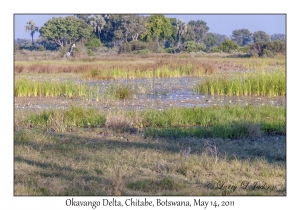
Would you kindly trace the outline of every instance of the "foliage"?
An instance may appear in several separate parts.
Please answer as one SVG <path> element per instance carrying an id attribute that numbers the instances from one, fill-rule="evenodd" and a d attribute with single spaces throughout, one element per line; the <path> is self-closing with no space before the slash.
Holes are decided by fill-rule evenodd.
<path id="1" fill-rule="evenodd" d="M 257 52 L 258 56 L 261 56 L 259 57 L 263 56 L 263 53 L 264 51 L 267 47 L 267 43 L 263 42 L 256 42 L 258 43 L 253 43 L 255 44 L 251 45 L 250 50 L 253 50 Z"/>
<path id="2" fill-rule="evenodd" d="M 268 42 L 270 41 L 270 37 L 266 32 L 262 31 L 257 31 L 253 33 L 252 38 L 254 42 L 254 43 L 261 42 Z"/>
<path id="3" fill-rule="evenodd" d="M 115 31 L 116 33 L 114 34 L 118 36 L 118 38 L 124 37 L 125 38 L 125 42 L 128 42 L 128 38 L 129 39 L 136 41 L 137 41 L 140 35 L 146 31 L 145 23 L 145 19 L 143 16 L 135 15 L 127 15 L 120 19 L 119 24 L 119 30 Z"/>
<path id="4" fill-rule="evenodd" d="M 193 41 L 188 41 L 184 43 L 183 50 L 189 52 L 195 52 L 204 51 L 206 48 L 204 44 L 202 43 L 197 43 Z"/>
<path id="5" fill-rule="evenodd" d="M 198 20 L 196 21 L 192 20 L 188 22 L 188 26 L 187 37 L 189 37 L 189 40 L 193 40 L 195 42 L 201 42 L 203 41 L 206 34 L 209 30 L 209 27 L 208 27 L 206 22 L 202 20 Z"/>
<path id="6" fill-rule="evenodd" d="M 218 37 L 216 36 L 212 33 L 207 33 L 204 39 L 204 43 L 206 47 L 207 50 L 209 51 L 211 47 L 216 46 L 218 42 Z"/>
<path id="7" fill-rule="evenodd" d="M 109 17 L 106 15 L 94 15 L 92 18 L 91 22 L 90 20 L 90 25 L 93 27 L 95 32 L 98 36 L 98 37 L 100 41 L 100 35 L 102 30 L 106 24 L 106 20 L 105 19 Z"/>
<path id="8" fill-rule="evenodd" d="M 224 52 L 227 52 L 228 53 L 233 51 L 234 50 L 238 49 L 238 45 L 231 40 L 225 40 L 224 42 L 220 44 L 219 48 Z"/>
<path id="9" fill-rule="evenodd" d="M 252 35 L 248 29 L 246 29 L 242 28 L 244 29 L 234 30 L 232 33 L 232 40 L 236 43 L 241 46 L 247 45 L 250 41 L 251 43 L 251 35 Z"/>
<path id="10" fill-rule="evenodd" d="M 156 43 L 157 47 L 156 51 L 158 51 L 159 47 L 159 39 L 162 38 L 166 38 L 171 36 L 172 32 L 172 25 L 169 18 L 167 18 L 162 15 L 149 15 L 151 16 L 147 18 L 146 27 L 147 30 L 141 35 L 141 38 L 149 41 L 153 36 L 156 40 Z"/>
<path id="11" fill-rule="evenodd" d="M 89 26 L 83 21 L 79 19 L 72 16 L 68 16 L 64 18 L 61 17 L 57 18 L 53 18 L 45 23 L 43 27 L 41 27 L 40 31 L 39 31 L 42 37 L 43 37 L 49 41 L 53 41 L 62 48 L 67 44 L 71 44 L 77 41 L 82 38 L 86 38 L 90 37 L 92 32 L 92 28 Z"/>
<path id="12" fill-rule="evenodd" d="M 132 41 L 127 43 L 126 43 L 122 45 L 119 49 L 119 53 L 131 53 L 133 51 L 140 52 L 138 51 L 144 50 L 155 51 L 156 49 L 155 43 L 151 42 L 147 42 L 147 43 L 140 41 Z"/>
<path id="13" fill-rule="evenodd" d="M 284 42 L 286 41 L 286 35 L 285 34 L 281 34 L 277 33 L 279 34 L 272 34 L 270 37 L 271 41 L 275 41 L 278 40 Z"/>
<path id="14" fill-rule="evenodd" d="M 27 22 L 26 25 L 27 26 L 24 26 L 26 32 L 29 32 L 32 38 L 32 45 L 33 43 L 33 37 L 36 31 L 38 31 L 38 27 L 36 25 L 35 21 L 31 20 Z"/>
<path id="15" fill-rule="evenodd" d="M 100 40 L 96 38 L 97 39 L 92 39 L 87 42 L 86 46 L 89 48 L 96 48 L 103 47 L 103 45 Z"/>
<path id="16" fill-rule="evenodd" d="M 285 54 L 286 50 L 286 46 L 285 42 L 283 42 L 279 40 L 277 40 L 269 42 L 267 46 L 267 50 L 269 50 L 274 53 L 277 54 L 275 53 L 280 53 Z"/>
<path id="17" fill-rule="evenodd" d="M 180 46 L 181 40 L 181 36 L 187 32 L 187 25 L 184 21 L 180 20 L 176 20 L 177 36 L 178 36 L 177 39 L 178 39 L 177 48 L 181 47 Z"/>

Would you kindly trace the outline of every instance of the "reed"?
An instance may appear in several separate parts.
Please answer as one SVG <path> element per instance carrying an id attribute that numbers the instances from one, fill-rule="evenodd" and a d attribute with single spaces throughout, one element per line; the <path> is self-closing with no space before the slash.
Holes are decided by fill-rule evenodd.
<path id="1" fill-rule="evenodd" d="M 55 97 L 63 95 L 65 96 L 72 97 L 82 97 L 86 95 L 87 87 L 85 84 L 78 84 L 74 82 L 70 81 L 65 82 L 47 81 L 36 81 L 25 79 L 16 79 L 15 81 L 14 92 L 15 97 L 32 97 L 30 96 L 39 97 Z"/>
<path id="2" fill-rule="evenodd" d="M 227 95 L 234 96 L 232 95 L 241 96 L 279 96 L 286 95 L 286 79 L 284 70 L 278 70 L 276 71 L 267 71 L 247 73 L 236 75 L 231 77 L 224 75 L 217 77 L 210 77 L 205 79 L 195 87 L 195 91 L 200 94 L 221 95 Z"/>

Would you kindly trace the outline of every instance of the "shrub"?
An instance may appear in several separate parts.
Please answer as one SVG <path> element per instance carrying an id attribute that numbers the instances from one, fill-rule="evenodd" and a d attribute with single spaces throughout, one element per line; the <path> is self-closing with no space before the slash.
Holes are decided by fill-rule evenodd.
<path id="1" fill-rule="evenodd" d="M 231 40 L 225 40 L 224 42 L 220 44 L 219 48 L 224 52 L 230 53 L 231 52 L 234 50 L 238 49 L 238 47 L 239 45 L 235 43 Z"/>
<path id="2" fill-rule="evenodd" d="M 279 41 L 281 40 L 277 40 L 275 41 L 269 42 L 267 46 L 267 50 L 269 50 L 274 53 L 276 54 L 277 53 L 281 53 L 285 54 L 286 48 L 286 46 L 285 42 Z"/>
<path id="3" fill-rule="evenodd" d="M 267 43 L 263 42 L 256 42 L 258 43 L 253 43 L 255 44 L 251 45 L 250 50 L 254 50 L 259 54 L 257 55 L 261 57 L 262 55 L 263 57 L 263 52 L 266 48 L 267 47 Z"/>
<path id="4" fill-rule="evenodd" d="M 151 42 L 150 42 L 132 41 L 127 43 L 126 43 L 122 45 L 119 49 L 119 54 L 122 53 L 130 53 L 134 51 L 137 51 L 135 52 L 139 53 L 139 51 L 146 52 L 142 50 L 148 50 L 148 52 L 151 52 L 156 50 L 156 45 Z"/>
<path id="5" fill-rule="evenodd" d="M 37 47 L 38 52 L 39 51 L 45 51 L 46 50 L 44 46 L 40 45 Z"/>
<path id="6" fill-rule="evenodd" d="M 88 48 L 96 48 L 103 47 L 103 45 L 99 39 L 98 38 L 94 38 L 94 39 L 89 40 L 86 45 Z"/>
<path id="7" fill-rule="evenodd" d="M 182 48 L 185 51 L 190 52 L 188 53 L 193 52 L 197 52 L 202 51 L 206 49 L 206 46 L 202 43 L 197 43 L 193 41 L 189 41 L 185 42 Z"/>
<path id="8" fill-rule="evenodd" d="M 263 52 L 263 57 L 274 57 L 274 53 L 271 51 L 267 49 L 266 48 Z"/>
<path id="9" fill-rule="evenodd" d="M 210 52 L 214 53 L 218 53 L 223 51 L 218 47 L 212 47 L 211 49 L 210 47 Z"/>
<path id="10" fill-rule="evenodd" d="M 87 49 L 87 52 L 88 56 L 93 56 L 94 54 L 92 50 L 91 49 Z"/>

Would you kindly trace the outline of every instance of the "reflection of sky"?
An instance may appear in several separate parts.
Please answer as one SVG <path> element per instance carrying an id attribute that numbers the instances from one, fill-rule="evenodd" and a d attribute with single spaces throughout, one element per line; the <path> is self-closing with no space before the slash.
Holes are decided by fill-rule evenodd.
<path id="1" fill-rule="evenodd" d="M 230 36 L 234 30 L 239 29 L 246 28 L 252 33 L 256 31 L 261 30 L 271 35 L 276 33 L 280 33 L 285 34 L 286 24 L 286 17 L 284 14 L 278 15 L 204 15 L 190 14 L 186 15 L 178 14 L 169 14 L 165 17 L 174 17 L 180 20 L 183 20 L 188 23 L 191 20 L 202 20 L 206 22 L 208 27 L 210 28 L 209 32 L 222 34 Z M 14 22 L 15 38 L 26 38 L 31 39 L 30 34 L 25 32 L 24 27 L 27 21 L 31 20 L 35 21 L 37 26 L 39 27 L 43 26 L 45 22 L 53 17 L 66 16 L 68 15 L 60 15 L 56 14 L 52 15 L 19 15 L 15 14 L 14 17 Z M 39 33 L 35 32 L 34 39 L 39 38 Z"/>

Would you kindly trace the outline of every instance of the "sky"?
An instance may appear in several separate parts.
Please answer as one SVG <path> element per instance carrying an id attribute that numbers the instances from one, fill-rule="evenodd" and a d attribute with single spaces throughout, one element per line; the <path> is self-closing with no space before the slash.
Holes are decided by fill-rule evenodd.
<path id="1" fill-rule="evenodd" d="M 270 35 L 278 33 L 286 34 L 286 14 L 246 14 L 205 14 L 163 14 L 169 18 L 176 18 L 180 20 L 184 20 L 187 24 L 191 20 L 202 20 L 206 22 L 209 28 L 209 32 L 222 34 L 225 35 L 230 36 L 234 30 L 243 28 L 247 29 L 252 33 L 261 30 L 265 32 Z M 73 14 L 14 14 L 14 38 L 24 38 L 31 39 L 30 34 L 25 31 L 24 27 L 29 20 L 34 20 L 39 28 L 46 22 L 53 17 L 64 17 Z M 39 37 L 39 33 L 37 31 L 34 36 L 34 40 Z"/>

